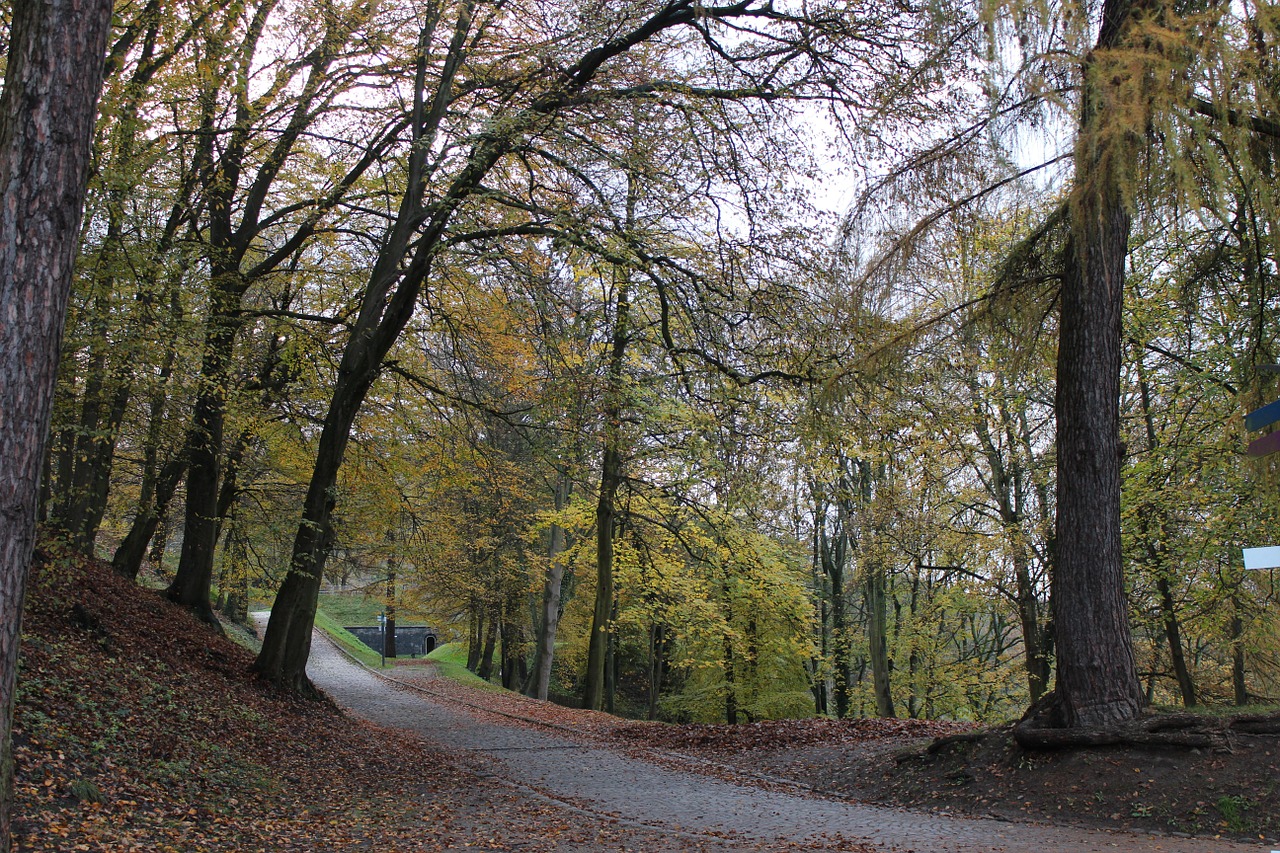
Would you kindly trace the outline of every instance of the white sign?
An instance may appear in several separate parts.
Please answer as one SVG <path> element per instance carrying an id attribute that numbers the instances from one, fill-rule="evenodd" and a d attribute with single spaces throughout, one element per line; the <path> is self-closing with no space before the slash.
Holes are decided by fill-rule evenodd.
<path id="1" fill-rule="evenodd" d="M 1248 570 L 1275 568 L 1280 567 L 1280 546 L 1248 548 L 1243 549 L 1244 567 Z"/>

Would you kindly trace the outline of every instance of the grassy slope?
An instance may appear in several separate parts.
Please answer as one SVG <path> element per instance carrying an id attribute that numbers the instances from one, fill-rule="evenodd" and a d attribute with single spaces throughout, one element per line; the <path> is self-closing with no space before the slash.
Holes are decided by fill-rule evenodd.
<path id="1" fill-rule="evenodd" d="M 425 658 L 434 663 L 440 675 L 466 685 L 492 690 L 504 690 L 501 686 L 487 682 L 466 668 L 467 650 L 465 645 L 460 643 L 447 643 L 438 647 Z"/>
<path id="2" fill-rule="evenodd" d="M 348 631 L 341 627 L 343 623 L 334 619 L 327 610 L 318 609 L 316 614 L 315 623 L 316 627 L 322 630 L 340 646 L 345 651 L 365 665 L 377 669 L 381 668 L 381 655 L 373 650 Z"/>
<path id="3" fill-rule="evenodd" d="M 154 593 L 117 577 L 105 566 L 49 549 L 34 568 L 28 594 L 15 720 L 16 786 L 14 832 L 17 850 L 182 851 L 295 851 L 379 849 L 411 852 L 469 847 L 489 850 L 624 849 L 623 834 L 605 823 L 524 797 L 476 775 L 452 756 L 402 732 L 380 730 L 345 717 L 329 703 L 299 700 L 277 692 L 248 675 L 252 653 L 213 632 Z"/>

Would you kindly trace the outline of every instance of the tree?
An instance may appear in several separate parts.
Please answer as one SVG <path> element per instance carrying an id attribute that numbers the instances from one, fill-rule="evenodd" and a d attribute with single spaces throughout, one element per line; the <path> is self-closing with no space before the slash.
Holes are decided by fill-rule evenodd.
<path id="1" fill-rule="evenodd" d="M 104 0 L 29 2 L 14 2 L 4 89 L 0 99 L 0 300 L 6 315 L 0 339 L 0 458 L 5 460 L 0 483 L 0 848 L 10 844 L 9 806 L 12 796 L 12 715 L 24 591 L 32 557 L 40 475 L 49 422 L 61 334 L 66 311 L 86 183 L 96 103 L 101 89 L 112 4 Z"/>
<path id="2" fill-rule="evenodd" d="M 199 79 L 197 144 L 191 167 L 202 185 L 209 293 L 199 386 L 185 452 L 188 469 L 183 544 L 178 570 L 166 593 L 170 599 L 192 609 L 209 624 L 218 625 L 209 601 L 219 522 L 219 487 L 223 473 L 224 436 L 236 341 L 247 319 L 241 306 L 250 288 L 279 271 L 314 237 L 324 218 L 347 194 L 398 131 L 362 133 L 363 141 L 331 139 L 327 142 L 344 153 L 357 152 L 344 173 L 334 176 L 308 174 L 317 181 L 313 194 L 302 202 L 280 197 L 280 184 L 293 177 L 288 170 L 302 155 L 306 138 L 361 76 L 361 69 L 349 67 L 361 53 L 348 48 L 368 22 L 373 9 L 361 2 L 346 8 L 329 4 L 308 43 L 292 46 L 299 56 L 277 55 L 268 65 L 274 78 L 261 95 L 254 93 L 273 18 L 279 4 L 274 0 L 232 7 L 218 29 L 206 33 L 205 54 L 198 62 Z M 297 6 L 287 10 L 300 19 L 309 11 Z M 225 113 L 227 128 L 218 127 Z"/>
<path id="3" fill-rule="evenodd" d="M 1051 590 L 1057 657 L 1054 715 L 1067 728 L 1111 725 L 1135 719 L 1143 704 L 1130 637 L 1120 536 L 1120 467 L 1122 455 L 1119 414 L 1125 269 L 1131 220 L 1130 207 L 1139 128 L 1115 125 L 1135 94 L 1124 90 L 1122 49 L 1129 48 L 1138 17 L 1149 7 L 1126 0 L 1106 0 L 1096 47 L 1084 60 L 1080 122 L 1075 155 L 1076 172 L 1069 204 L 1070 234 L 1064 252 L 1055 408 L 1057 420 L 1057 517 L 1055 573 Z"/>
<path id="4" fill-rule="evenodd" d="M 521 156 L 567 165 L 565 178 L 617 197 L 616 188 L 595 186 L 589 170 L 577 170 L 554 150 L 557 139 L 581 144 L 590 134 L 574 134 L 574 121 L 597 122 L 613 106 L 648 100 L 698 126 L 696 105 L 705 104 L 713 117 L 734 104 L 756 104 L 838 84 L 832 56 L 858 46 L 867 50 L 859 65 L 874 70 L 874 45 L 849 17 L 826 7 L 800 18 L 751 0 L 719 6 L 681 0 L 651 8 L 626 9 L 602 31 L 585 18 L 546 19 L 550 28 L 520 35 L 521 46 L 542 40 L 546 44 L 497 70 L 484 63 L 489 43 L 476 36 L 497 37 L 503 30 L 486 24 L 508 10 L 466 1 L 453 10 L 452 34 L 436 47 L 433 18 L 421 32 L 412 98 L 411 136 L 402 192 L 396 200 L 344 351 L 316 453 L 316 462 L 288 574 L 280 590 L 256 668 L 266 679 L 301 690 L 307 689 L 305 669 L 321 576 L 332 536 L 333 490 L 355 417 L 440 262 L 442 251 L 476 237 L 456 228 L 489 197 L 487 183 L 501 161 Z M 486 235 L 543 233 L 572 241 L 582 238 L 571 229 L 535 219 L 511 222 L 517 213 L 538 213 L 517 197 L 498 209 L 502 214 L 473 226 Z M 705 75 L 691 56 L 709 43 L 716 74 Z M 706 158 L 726 157 L 717 166 L 731 172 L 739 162 L 730 151 L 694 150 Z M 655 70 L 645 54 L 648 47 L 666 50 L 673 65 Z M 476 101 L 474 110 L 460 110 L 454 100 L 464 96 Z M 849 87 L 865 87 L 866 80 L 850 78 Z M 662 294 L 670 311 L 673 296 L 669 289 Z M 728 28 L 722 43 L 717 37 L 720 27 Z M 434 156 L 439 145 L 447 156 Z"/>

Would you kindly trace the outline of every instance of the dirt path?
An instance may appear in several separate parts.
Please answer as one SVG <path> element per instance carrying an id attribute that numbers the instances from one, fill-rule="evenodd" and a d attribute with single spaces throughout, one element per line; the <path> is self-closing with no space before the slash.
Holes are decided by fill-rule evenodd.
<path id="1" fill-rule="evenodd" d="M 615 751 L 514 724 L 497 716 L 478 712 L 392 684 L 347 659 L 321 632 L 316 634 L 307 671 L 314 683 L 350 712 L 380 725 L 410 730 L 447 748 L 485 756 L 480 763 L 490 774 L 577 809 L 618 819 L 635 826 L 677 837 L 713 839 L 727 832 L 745 836 L 757 843 L 784 841 L 826 846 L 843 839 L 868 842 L 882 849 L 923 853 L 1011 853 L 1025 851 L 1073 853 L 1120 850 L 1171 853 L 1265 853 L 1270 848 L 1222 841 L 1097 832 L 1080 829 L 950 817 L 856 804 L 739 786 L 704 776 L 670 770 Z"/>

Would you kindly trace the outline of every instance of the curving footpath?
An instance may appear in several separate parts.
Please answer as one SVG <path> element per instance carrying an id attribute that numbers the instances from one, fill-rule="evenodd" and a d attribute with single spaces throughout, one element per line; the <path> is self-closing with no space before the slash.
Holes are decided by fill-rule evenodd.
<path id="1" fill-rule="evenodd" d="M 703 776 L 664 768 L 601 746 L 579 743 L 554 734 L 511 724 L 496 716 L 471 712 L 443 700 L 398 686 L 347 659 L 322 632 L 315 633 L 307 672 L 314 684 L 350 713 L 382 726 L 409 730 L 446 748 L 484 754 L 487 773 L 571 807 L 679 837 L 722 837 L 726 832 L 765 845 L 772 841 L 829 845 L 835 840 L 861 841 L 886 850 L 922 853 L 1081 853 L 1122 850 L 1140 853 L 1268 853 L 1270 847 L 1217 840 L 1112 833 L 1073 828 L 943 816 L 745 787 Z"/>

